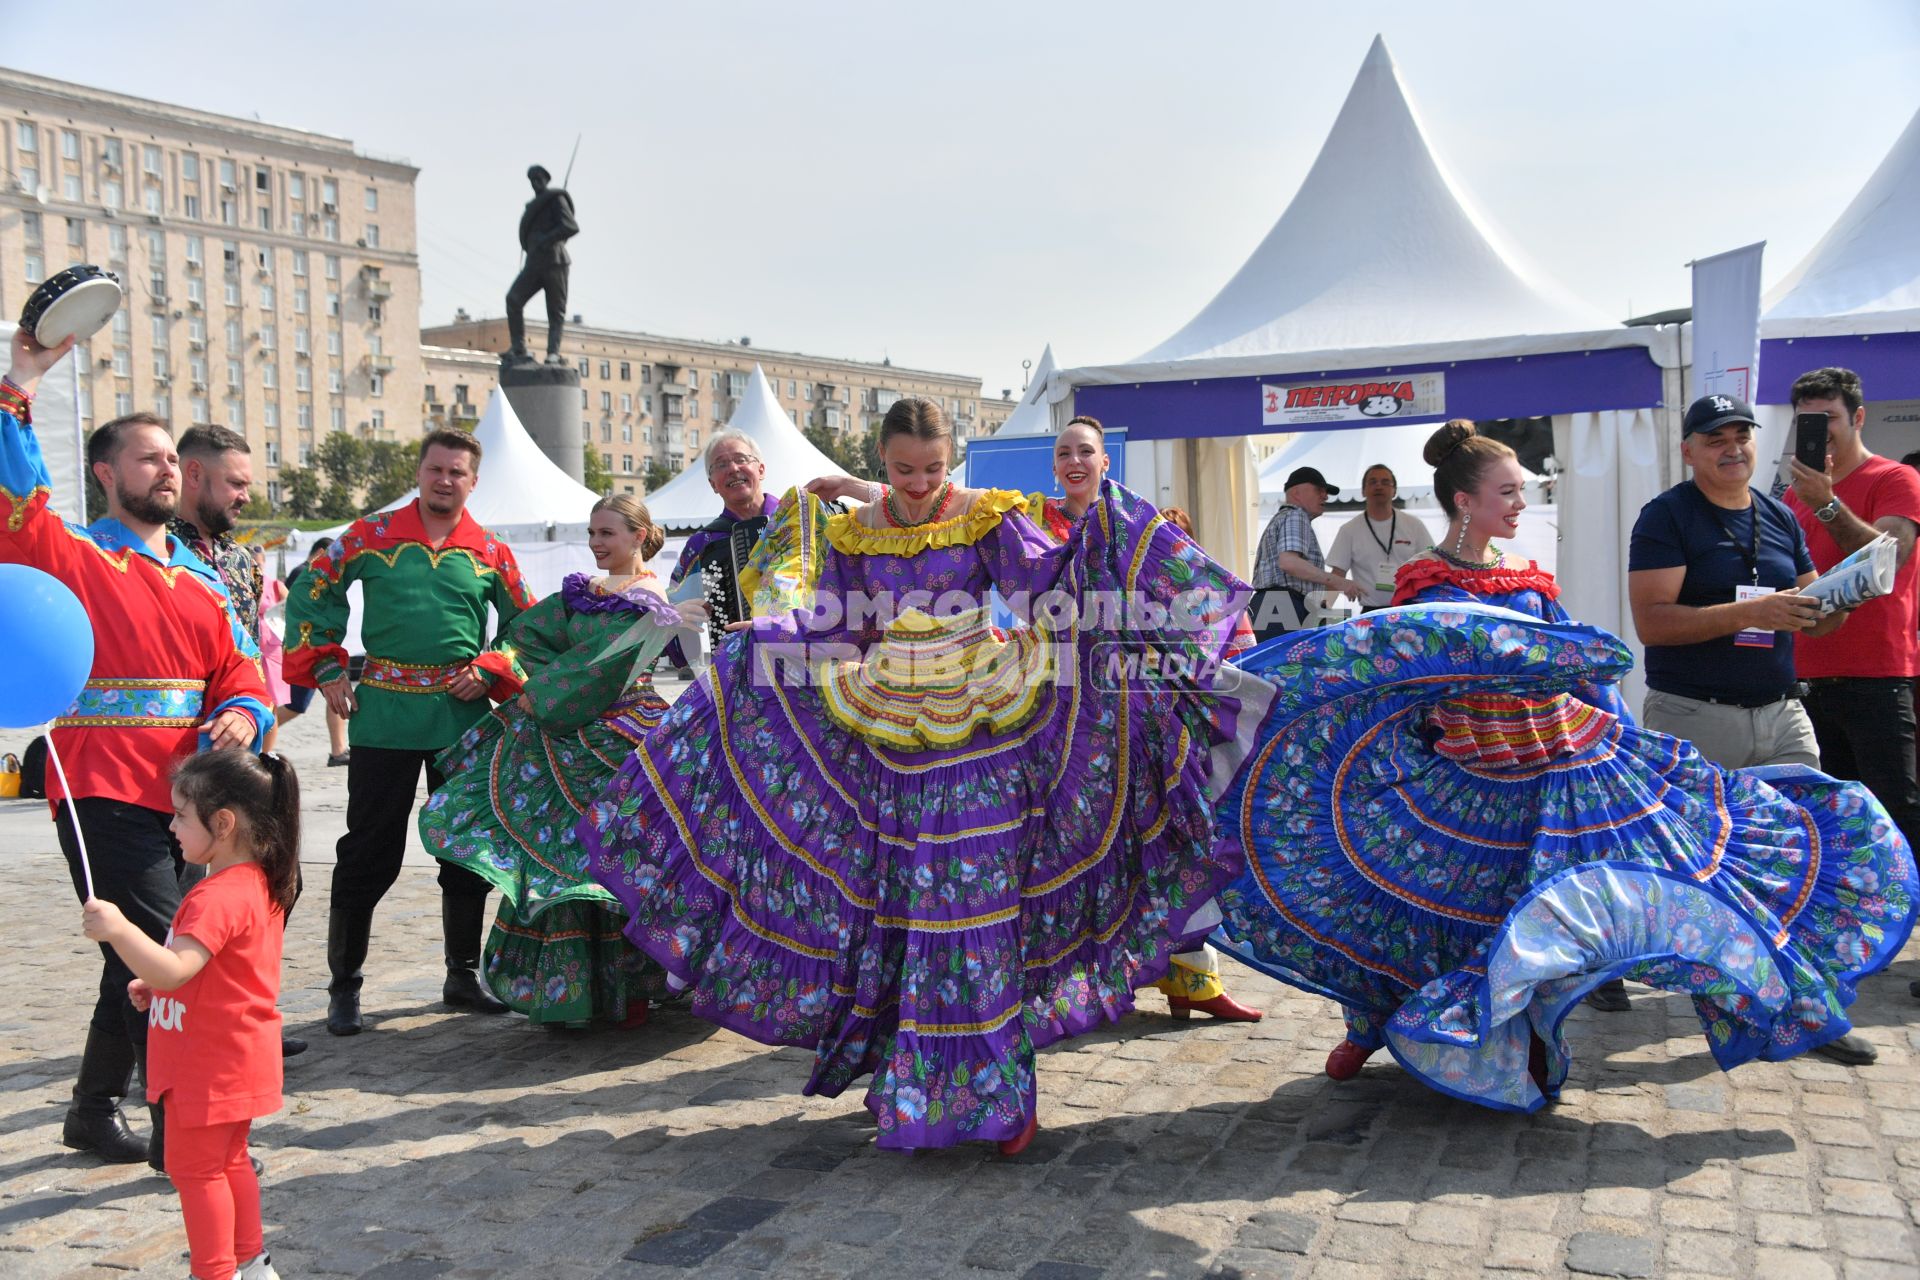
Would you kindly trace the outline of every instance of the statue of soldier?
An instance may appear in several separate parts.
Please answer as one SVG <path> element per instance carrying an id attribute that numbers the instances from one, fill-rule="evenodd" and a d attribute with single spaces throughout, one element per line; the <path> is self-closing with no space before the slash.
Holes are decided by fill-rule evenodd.
<path id="1" fill-rule="evenodd" d="M 508 361 L 531 361 L 525 342 L 524 308 L 535 294 L 545 292 L 547 314 L 547 361 L 551 364 L 565 363 L 560 353 L 565 319 L 571 261 L 565 242 L 579 232 L 572 201 L 566 190 L 550 186 L 551 176 L 543 166 L 533 165 L 527 174 L 535 194 L 525 207 L 519 226 L 519 241 L 525 253 L 525 263 L 508 292 L 506 302 L 511 344 Z"/>

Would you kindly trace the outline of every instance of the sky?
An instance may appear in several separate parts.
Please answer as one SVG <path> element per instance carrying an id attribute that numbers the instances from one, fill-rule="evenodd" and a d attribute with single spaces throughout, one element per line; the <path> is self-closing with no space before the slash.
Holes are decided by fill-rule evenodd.
<path id="1" fill-rule="evenodd" d="M 1375 34 L 1384 35 L 1436 151 L 1488 221 L 1574 294 L 1619 319 L 1688 303 L 1688 260 L 1765 239 L 1767 283 L 1783 277 L 1836 218 L 1920 106 L 1920 2 L 1904 0 L 1607 3 L 1098 3 L 564 3 L 257 3 L 3 0 L 7 66 L 136 95 L 348 137 L 362 150 L 417 164 L 423 325 L 450 321 L 456 307 L 497 316 L 517 264 L 516 227 L 531 162 L 561 174 L 579 137 L 571 188 L 579 215 L 569 307 L 591 324 L 980 375 L 989 394 L 1022 387 L 1022 366 L 1051 342 L 1062 365 L 1121 362 L 1155 346 L 1199 312 L 1257 245 L 1306 175 Z"/>

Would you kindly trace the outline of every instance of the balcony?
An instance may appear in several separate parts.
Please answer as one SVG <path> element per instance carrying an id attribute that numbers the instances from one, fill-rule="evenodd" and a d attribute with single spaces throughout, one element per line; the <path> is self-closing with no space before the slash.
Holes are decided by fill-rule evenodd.
<path id="1" fill-rule="evenodd" d="M 376 275 L 369 275 L 366 279 L 366 291 L 368 298 L 379 303 L 388 300 L 393 296 L 393 288 L 391 283 Z"/>
<path id="2" fill-rule="evenodd" d="M 378 354 L 369 354 L 366 360 L 368 368 L 374 372 L 385 374 L 393 372 L 396 366 L 395 359 L 390 356 Z"/>

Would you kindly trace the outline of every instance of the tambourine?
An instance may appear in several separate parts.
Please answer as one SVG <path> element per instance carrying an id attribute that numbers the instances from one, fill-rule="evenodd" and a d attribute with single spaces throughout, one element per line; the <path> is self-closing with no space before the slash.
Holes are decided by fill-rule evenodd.
<path id="1" fill-rule="evenodd" d="M 66 268 L 43 281 L 28 298 L 19 321 L 43 347 L 55 347 L 70 337 L 86 339 L 104 327 L 119 308 L 124 294 L 117 276 L 96 266 L 83 264 Z"/>

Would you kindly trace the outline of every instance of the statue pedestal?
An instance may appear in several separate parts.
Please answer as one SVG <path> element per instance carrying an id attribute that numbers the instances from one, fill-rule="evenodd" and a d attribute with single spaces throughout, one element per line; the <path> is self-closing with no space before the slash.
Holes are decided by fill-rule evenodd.
<path id="1" fill-rule="evenodd" d="M 577 370 L 570 365 L 502 361 L 498 384 L 524 427 L 545 455 L 577 482 L 583 482 L 584 468 L 580 379 Z"/>

